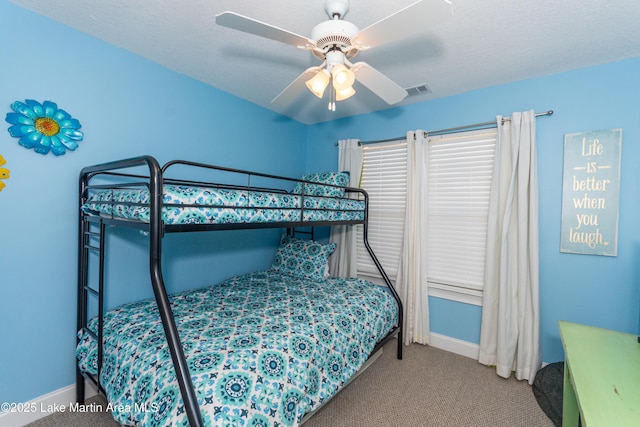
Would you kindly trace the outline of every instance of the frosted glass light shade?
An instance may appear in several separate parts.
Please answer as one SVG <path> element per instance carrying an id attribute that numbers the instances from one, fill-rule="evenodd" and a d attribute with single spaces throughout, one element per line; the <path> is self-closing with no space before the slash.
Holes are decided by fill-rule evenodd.
<path id="1" fill-rule="evenodd" d="M 342 64 L 338 64 L 333 67 L 332 71 L 333 81 L 333 85 L 336 91 L 344 90 L 350 88 L 353 84 L 355 80 L 355 74 L 345 66 Z"/>
<path id="2" fill-rule="evenodd" d="M 322 98 L 325 90 L 328 85 L 330 80 L 330 75 L 324 68 L 315 74 L 311 79 L 307 80 L 305 84 L 312 93 L 319 98 Z"/>
<path id="3" fill-rule="evenodd" d="M 349 98 L 355 94 L 356 92 L 352 87 L 348 87 L 348 88 L 340 90 L 336 90 L 336 101 L 341 101 Z"/>

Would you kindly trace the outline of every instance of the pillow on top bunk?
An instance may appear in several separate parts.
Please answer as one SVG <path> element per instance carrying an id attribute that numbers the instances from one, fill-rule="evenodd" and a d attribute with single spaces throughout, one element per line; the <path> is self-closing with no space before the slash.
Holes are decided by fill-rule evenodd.
<path id="1" fill-rule="evenodd" d="M 344 187 L 348 185 L 350 180 L 349 172 L 324 172 L 322 173 L 310 173 L 303 175 L 301 179 L 304 181 L 311 181 L 319 184 L 312 184 L 304 183 L 304 194 L 308 195 L 330 197 L 344 197 Z M 298 181 L 292 192 L 295 194 L 302 194 L 303 183 Z M 336 187 L 325 185 L 317 185 L 320 184 L 329 184 L 338 186 L 340 187 Z"/>
<path id="2" fill-rule="evenodd" d="M 329 275 L 328 259 L 336 247 L 335 243 L 327 244 L 323 244 L 310 240 L 296 239 L 284 234 L 273 261 L 272 270 L 292 275 L 297 277 L 319 281 L 326 279 Z"/>

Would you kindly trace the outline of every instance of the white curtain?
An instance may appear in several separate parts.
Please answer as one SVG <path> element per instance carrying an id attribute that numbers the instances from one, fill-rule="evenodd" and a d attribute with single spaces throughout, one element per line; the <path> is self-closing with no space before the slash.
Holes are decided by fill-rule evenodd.
<path id="1" fill-rule="evenodd" d="M 419 130 L 414 132 L 407 132 L 407 196 L 403 245 L 396 283 L 396 288 L 403 303 L 404 311 L 404 343 L 407 345 L 413 342 L 423 344 L 429 344 L 429 320 L 426 279 L 427 275 L 426 270 L 426 240 L 427 186 L 428 142 L 424 131 Z"/>
<path id="2" fill-rule="evenodd" d="M 541 364 L 539 340 L 539 252 L 538 229 L 538 181 L 535 136 L 535 115 L 533 111 L 513 114 L 510 120 L 497 116 L 498 129 L 490 200 L 485 269 L 479 362 L 486 365 L 495 366 L 498 375 L 507 379 L 513 371 L 518 380 L 527 380 L 531 385 Z"/>
<path id="3" fill-rule="evenodd" d="M 336 277 L 357 277 L 357 244 L 356 227 L 346 225 L 344 226 L 334 226 L 331 228 L 330 243 L 337 243 L 336 249 L 330 258 L 329 263 L 329 267 L 330 275 Z M 362 169 L 363 155 L 363 149 L 358 139 L 348 139 L 338 141 L 339 150 L 338 163 L 338 172 L 346 171 L 350 173 L 350 179 L 349 186 L 357 188 L 359 187 Z"/>

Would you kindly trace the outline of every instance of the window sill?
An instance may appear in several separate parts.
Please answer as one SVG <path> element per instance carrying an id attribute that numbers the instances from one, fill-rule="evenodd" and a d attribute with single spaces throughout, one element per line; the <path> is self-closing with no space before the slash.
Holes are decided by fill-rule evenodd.
<path id="1" fill-rule="evenodd" d="M 428 295 L 435 297 L 454 301 L 473 305 L 482 306 L 482 291 L 474 289 L 464 288 L 458 286 L 448 285 L 439 283 L 427 282 L 428 290 Z"/>

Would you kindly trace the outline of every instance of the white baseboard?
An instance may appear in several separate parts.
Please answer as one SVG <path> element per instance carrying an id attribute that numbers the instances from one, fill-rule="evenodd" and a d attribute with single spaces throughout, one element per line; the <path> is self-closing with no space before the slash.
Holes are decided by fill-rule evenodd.
<path id="1" fill-rule="evenodd" d="M 479 356 L 479 345 L 465 341 L 432 332 L 430 335 L 430 340 L 429 344 L 433 347 L 445 350 L 450 352 L 477 360 Z"/>
<path id="2" fill-rule="evenodd" d="M 28 402 L 13 404 L 13 408 L 7 411 L 0 412 L 0 426 L 7 427 L 21 427 L 45 417 L 64 407 L 68 410 L 70 404 L 75 402 L 76 398 L 75 392 L 76 388 L 75 383 L 44 395 Z M 93 383 L 85 380 L 85 392 L 86 398 L 96 395 L 97 391 Z"/>

